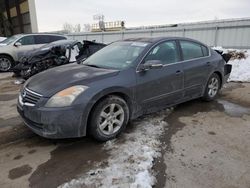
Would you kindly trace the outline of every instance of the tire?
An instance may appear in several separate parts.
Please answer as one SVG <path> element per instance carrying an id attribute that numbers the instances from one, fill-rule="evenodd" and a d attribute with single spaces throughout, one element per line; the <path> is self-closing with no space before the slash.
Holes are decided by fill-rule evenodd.
<path id="1" fill-rule="evenodd" d="M 89 127 L 90 133 L 96 140 L 101 141 L 105 141 L 113 139 L 119 135 L 125 128 L 128 122 L 129 118 L 129 109 L 127 103 L 121 98 L 117 96 L 111 95 L 99 102 L 94 108 L 91 114 Z"/>
<path id="2" fill-rule="evenodd" d="M 202 98 L 203 100 L 207 101 L 211 101 L 215 99 L 218 95 L 219 91 L 221 87 L 221 80 L 218 74 L 214 73 L 210 76 L 210 77 L 206 86 L 205 92 Z"/>
<path id="3" fill-rule="evenodd" d="M 0 55 L 0 71 L 2 72 L 6 72 L 11 70 L 9 69 L 11 69 L 13 65 L 13 61 L 11 57 L 4 55 Z"/>

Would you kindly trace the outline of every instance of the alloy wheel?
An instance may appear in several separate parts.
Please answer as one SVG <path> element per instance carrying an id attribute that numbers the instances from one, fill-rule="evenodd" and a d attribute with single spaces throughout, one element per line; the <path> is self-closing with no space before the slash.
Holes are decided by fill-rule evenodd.
<path id="1" fill-rule="evenodd" d="M 3 57 L 0 57 L 0 71 L 8 71 L 11 67 L 11 61 L 7 58 Z"/>
<path id="2" fill-rule="evenodd" d="M 101 132 L 106 135 L 111 135 L 119 131 L 122 126 L 124 122 L 124 119 L 125 113 L 122 107 L 118 104 L 113 103 L 105 106 L 102 110 L 100 114 L 98 126 Z"/>
<path id="3" fill-rule="evenodd" d="M 217 93 L 219 89 L 219 82 L 217 78 L 215 77 L 213 77 L 210 81 L 208 87 L 208 93 L 209 97 L 213 98 Z"/>

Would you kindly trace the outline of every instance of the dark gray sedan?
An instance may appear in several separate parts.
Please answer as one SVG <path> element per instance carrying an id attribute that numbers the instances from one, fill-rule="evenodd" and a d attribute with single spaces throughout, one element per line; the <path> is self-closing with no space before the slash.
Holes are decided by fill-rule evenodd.
<path id="1" fill-rule="evenodd" d="M 144 114 L 149 113 L 193 99 L 201 97 L 208 101 L 215 99 L 220 89 L 227 79 L 231 71 L 231 65 L 226 64 L 226 58 L 223 58 L 223 54 L 218 53 L 207 46 L 197 41 L 185 38 L 178 38 L 169 37 L 165 38 L 138 38 L 115 42 L 109 45 L 90 57 L 80 64 L 71 64 L 51 69 L 35 76 L 28 80 L 20 92 L 18 103 L 18 110 L 27 126 L 36 133 L 44 137 L 51 138 L 60 138 L 79 137 L 84 136 L 88 133 L 98 140 L 105 141 L 115 137 L 123 131 L 128 121 L 136 118 Z"/>

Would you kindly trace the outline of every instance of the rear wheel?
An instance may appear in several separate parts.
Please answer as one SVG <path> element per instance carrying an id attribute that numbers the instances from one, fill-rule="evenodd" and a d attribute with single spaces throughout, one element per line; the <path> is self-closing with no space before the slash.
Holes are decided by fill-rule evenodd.
<path id="1" fill-rule="evenodd" d="M 10 70 L 13 64 L 13 60 L 8 56 L 4 55 L 0 55 L 0 71 L 5 72 L 6 72 Z"/>
<path id="2" fill-rule="evenodd" d="M 214 100 L 217 96 L 220 89 L 220 87 L 221 81 L 219 76 L 217 75 L 219 74 L 213 73 L 210 77 L 207 84 L 205 92 L 203 98 L 204 100 L 209 101 Z"/>
<path id="3" fill-rule="evenodd" d="M 115 138 L 118 134 L 122 132 L 126 126 L 128 122 L 129 116 L 129 109 L 127 103 L 121 98 L 117 96 L 109 96 L 97 104 L 93 111 L 91 115 L 90 124 L 90 132 L 92 136 L 96 139 L 100 141 L 106 141 Z"/>

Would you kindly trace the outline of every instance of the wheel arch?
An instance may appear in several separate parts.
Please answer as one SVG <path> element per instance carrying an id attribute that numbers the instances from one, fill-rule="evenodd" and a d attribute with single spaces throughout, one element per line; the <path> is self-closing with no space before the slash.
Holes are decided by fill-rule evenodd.
<path id="1" fill-rule="evenodd" d="M 113 95 L 116 96 L 121 97 L 127 103 L 129 110 L 129 117 L 131 117 L 133 113 L 133 101 L 131 97 L 132 96 L 128 90 L 123 88 L 110 88 L 100 92 L 93 97 L 90 101 L 94 101 L 90 103 L 89 103 L 87 107 L 88 111 L 84 113 L 86 114 L 85 119 L 83 123 L 84 127 L 81 128 L 83 132 L 83 135 L 86 135 L 88 132 L 90 118 L 93 111 L 97 104 L 109 96 Z"/>
<path id="2" fill-rule="evenodd" d="M 223 73 L 222 75 L 221 71 L 217 70 L 213 70 L 215 71 L 212 71 L 210 75 L 208 76 L 204 87 L 203 86 L 202 96 L 203 96 L 206 90 L 206 87 L 208 83 L 209 79 L 213 74 L 217 74 L 219 76 L 220 80 L 220 90 L 222 88 L 223 80 L 223 75 L 222 77 Z"/>
<path id="3" fill-rule="evenodd" d="M 10 58 L 11 58 L 13 64 L 14 62 L 14 58 L 12 57 L 13 56 L 7 53 L 0 53 L 0 57 L 2 54 L 2 56 L 6 56 Z"/>

